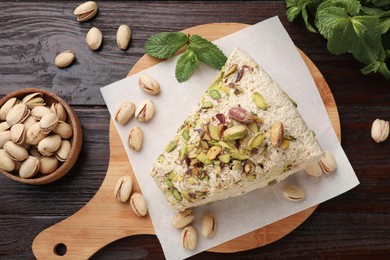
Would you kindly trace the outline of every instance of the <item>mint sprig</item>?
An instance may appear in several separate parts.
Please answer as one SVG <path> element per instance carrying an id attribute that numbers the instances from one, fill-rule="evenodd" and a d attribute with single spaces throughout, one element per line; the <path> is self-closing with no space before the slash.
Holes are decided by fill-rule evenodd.
<path id="1" fill-rule="evenodd" d="M 153 57 L 161 59 L 168 59 L 174 56 L 178 50 L 187 45 L 187 49 L 182 55 L 177 62 L 175 71 L 175 75 L 178 82 L 183 82 L 187 80 L 191 77 L 195 70 L 199 66 L 199 62 L 203 62 L 216 69 L 221 69 L 226 62 L 227 58 L 219 48 L 214 44 L 198 35 L 194 35 L 188 36 L 180 32 L 161 32 L 163 33 L 158 33 L 152 36 L 146 41 L 144 46 L 146 53 Z"/>
<path id="2" fill-rule="evenodd" d="M 286 0 L 287 10 L 287 17 L 290 23 L 301 15 L 309 31 L 314 32 L 319 32 L 327 41 L 327 48 L 333 54 L 340 55 L 346 53 L 351 53 L 357 60 L 366 65 L 362 70 L 362 74 L 375 73 L 381 73 L 385 78 L 390 78 L 390 71 L 388 67 L 390 59 L 389 55 L 383 55 L 390 52 L 390 45 L 388 41 L 390 37 L 390 4 L 389 0 Z"/>

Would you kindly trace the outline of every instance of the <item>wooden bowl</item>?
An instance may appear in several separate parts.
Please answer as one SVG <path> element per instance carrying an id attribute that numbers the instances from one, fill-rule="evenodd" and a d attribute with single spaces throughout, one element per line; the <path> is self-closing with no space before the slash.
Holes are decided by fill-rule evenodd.
<path id="1" fill-rule="evenodd" d="M 9 94 L 0 100 L 0 107 L 9 99 L 13 97 L 17 97 L 20 99 L 29 94 L 38 92 L 43 94 L 43 98 L 46 102 L 46 106 L 50 107 L 52 103 L 57 102 L 61 104 L 65 108 L 67 115 L 66 121 L 71 127 L 73 131 L 73 135 L 69 140 L 71 144 L 71 149 L 69 154 L 67 158 L 64 162 L 60 163 L 58 168 L 53 172 L 46 175 L 39 173 L 29 179 L 21 178 L 17 172 L 10 173 L 0 169 L 0 172 L 4 175 L 13 180 L 27 184 L 34 185 L 40 185 L 50 183 L 60 178 L 66 174 L 73 166 L 77 160 L 82 146 L 82 132 L 81 125 L 77 116 L 73 109 L 62 99 L 56 95 L 48 91 L 42 89 L 36 88 L 27 88 L 18 90 Z"/>

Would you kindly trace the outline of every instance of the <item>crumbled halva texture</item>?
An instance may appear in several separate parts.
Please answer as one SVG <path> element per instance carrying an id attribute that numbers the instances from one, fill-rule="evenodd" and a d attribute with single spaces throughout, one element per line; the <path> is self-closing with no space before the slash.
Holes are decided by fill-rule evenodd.
<path id="1" fill-rule="evenodd" d="M 296 108 L 296 104 L 258 64 L 241 49 L 235 49 L 227 61 L 224 67 L 202 97 L 200 102 L 180 127 L 176 135 L 153 165 L 152 175 L 158 186 L 165 194 L 170 205 L 179 211 L 235 196 L 278 182 L 301 169 L 310 161 L 318 159 L 324 153 L 316 140 L 314 132 L 308 129 Z"/>

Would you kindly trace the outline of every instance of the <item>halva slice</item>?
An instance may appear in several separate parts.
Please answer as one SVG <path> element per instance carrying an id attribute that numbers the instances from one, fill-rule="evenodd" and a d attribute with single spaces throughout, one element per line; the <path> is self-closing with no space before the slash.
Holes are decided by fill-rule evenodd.
<path id="1" fill-rule="evenodd" d="M 290 175 L 304 168 L 307 163 L 320 158 L 323 152 L 316 140 L 314 132 L 307 127 L 296 108 L 296 104 L 247 53 L 240 49 L 235 49 L 227 61 L 224 67 L 202 97 L 201 101 L 179 128 L 175 136 L 153 165 L 152 175 L 159 188 L 164 192 L 170 205 L 175 209 L 181 211 L 215 201 L 237 196 L 259 188 L 264 187 L 283 180 Z"/>

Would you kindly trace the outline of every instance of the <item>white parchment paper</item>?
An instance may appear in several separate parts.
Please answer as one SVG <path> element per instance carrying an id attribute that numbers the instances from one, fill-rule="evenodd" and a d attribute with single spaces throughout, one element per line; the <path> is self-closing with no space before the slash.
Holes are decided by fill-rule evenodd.
<path id="1" fill-rule="evenodd" d="M 152 96 L 141 91 L 137 84 L 139 73 L 102 88 L 101 91 L 110 113 L 113 117 L 118 106 L 125 100 L 130 100 L 137 104 L 146 99 L 152 99 L 156 107 L 156 114 L 149 123 L 141 123 L 134 119 L 124 126 L 115 123 L 117 129 L 125 148 L 143 194 L 147 201 L 152 222 L 167 259 L 180 259 L 188 257 L 298 212 L 325 201 L 345 192 L 359 184 L 358 180 L 334 132 L 322 101 L 309 71 L 289 36 L 277 16 L 269 19 L 215 41 L 227 56 L 237 47 L 241 48 L 259 63 L 298 104 L 299 111 L 309 127 L 316 132 L 319 142 L 324 149 L 332 152 L 337 160 L 338 168 L 334 173 L 317 179 L 309 177 L 302 171 L 290 177 L 281 183 L 234 198 L 221 201 L 194 209 L 196 216 L 194 225 L 197 229 L 199 239 L 197 247 L 194 251 L 188 251 L 182 248 L 180 242 L 180 230 L 173 228 L 170 223 L 175 213 L 168 205 L 163 194 L 157 187 L 150 174 L 153 163 L 169 141 L 173 138 L 177 129 L 200 100 L 202 95 L 217 74 L 219 72 L 203 64 L 188 81 L 180 84 L 176 80 L 174 74 L 177 57 L 154 66 L 142 72 L 153 76 L 161 84 L 161 93 L 157 96 Z M 217 218 L 217 234 L 211 239 L 203 238 L 200 231 L 201 215 L 207 211 L 212 212 Z M 144 131 L 143 149 L 138 153 L 129 149 L 127 143 L 127 135 L 130 128 L 139 125 Z M 298 203 L 288 201 L 283 197 L 282 187 L 288 183 L 299 185 L 306 191 L 308 197 Z"/>

